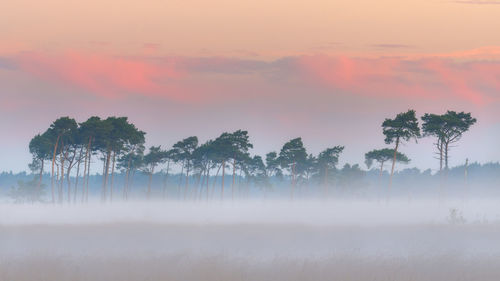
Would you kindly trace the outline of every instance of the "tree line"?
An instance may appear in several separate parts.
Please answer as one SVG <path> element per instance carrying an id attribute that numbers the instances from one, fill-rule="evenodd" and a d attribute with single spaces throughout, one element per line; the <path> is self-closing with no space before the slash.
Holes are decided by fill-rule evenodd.
<path id="1" fill-rule="evenodd" d="M 118 196 L 127 200 L 130 192 L 131 183 L 136 172 L 141 172 L 148 175 L 146 198 L 151 198 L 152 180 L 153 174 L 161 167 L 164 174 L 162 192 L 165 197 L 168 179 L 175 164 L 180 171 L 178 187 L 184 198 L 225 198 L 229 191 L 231 198 L 235 198 L 236 179 L 244 179 L 244 185 L 270 186 L 270 177 L 287 177 L 290 181 L 290 195 L 293 199 L 297 186 L 307 184 L 312 181 L 324 187 L 325 194 L 335 178 L 338 163 L 345 146 L 337 145 L 325 149 L 316 155 L 307 152 L 300 137 L 292 139 L 284 144 L 279 152 L 275 151 L 267 153 L 264 158 L 258 155 L 251 155 L 249 151 L 253 148 L 247 131 L 241 130 L 226 132 L 201 144 L 196 136 L 182 139 L 169 148 L 164 148 L 160 145 L 145 149 L 145 132 L 141 131 L 125 117 L 111 117 L 104 119 L 94 116 L 81 123 L 70 117 L 62 117 L 54 121 L 45 132 L 38 134 L 31 139 L 29 149 L 33 157 L 30 169 L 38 172 L 37 189 L 42 188 L 42 178 L 47 165 L 50 165 L 50 196 L 52 202 L 88 202 L 91 164 L 102 164 L 102 184 L 100 193 L 101 201 L 111 201 Z M 476 121 L 469 113 L 449 111 L 441 115 L 425 113 L 421 118 L 423 123 L 421 129 L 414 110 L 409 110 L 383 121 L 382 128 L 386 144 L 394 144 L 393 148 L 374 149 L 365 154 L 365 163 L 370 169 L 374 162 L 378 162 L 381 175 L 385 164 L 392 159 L 389 188 L 392 184 L 392 179 L 396 163 L 407 163 L 411 160 L 400 151 L 400 144 L 423 137 L 432 137 L 436 139 L 435 145 L 441 172 L 448 171 L 449 150 Z M 125 174 L 125 180 L 118 195 L 114 180 L 115 175 L 118 170 Z M 227 169 L 230 169 L 231 183 L 226 183 Z M 220 183 L 217 182 L 220 174 Z"/>

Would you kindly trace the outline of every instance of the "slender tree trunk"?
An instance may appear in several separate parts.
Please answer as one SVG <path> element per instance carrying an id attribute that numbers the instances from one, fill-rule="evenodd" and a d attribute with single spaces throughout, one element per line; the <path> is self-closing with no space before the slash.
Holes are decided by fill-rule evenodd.
<path id="1" fill-rule="evenodd" d="M 167 165 L 166 174 L 164 179 L 163 194 L 163 199 L 166 199 L 167 195 L 168 179 L 169 174 L 169 170 L 170 160 L 167 161 Z"/>
<path id="2" fill-rule="evenodd" d="M 84 165 L 84 171 L 82 181 L 82 197 L 81 199 L 83 205 L 84 201 L 86 188 L 86 181 L 89 179 L 86 179 L 87 175 L 87 165 L 89 153 L 91 142 L 91 137 L 89 137 L 89 141 L 86 149 Z"/>
<path id="3" fill-rule="evenodd" d="M 131 173 L 130 180 L 127 192 L 127 199 L 128 199 L 132 189 L 134 185 L 135 174 L 136 170 L 135 168 L 132 168 Z"/>
<path id="4" fill-rule="evenodd" d="M 223 200 L 224 194 L 224 185 L 225 169 L 225 160 L 223 160 L 222 163 L 222 173 L 221 190 L 221 200 Z"/>
<path id="5" fill-rule="evenodd" d="M 292 181 L 291 194 L 290 194 L 292 201 L 294 197 L 295 181 L 295 164 L 296 166 L 295 161 L 292 165 Z"/>
<path id="6" fill-rule="evenodd" d="M 108 149 L 105 161 L 105 165 L 103 182 L 102 191 L 102 196 L 101 200 L 104 202 L 108 201 L 107 200 L 107 183 L 108 179 L 110 162 L 111 158 L 111 151 L 112 150 Z"/>
<path id="7" fill-rule="evenodd" d="M 123 198 L 124 200 L 128 200 L 128 193 L 129 183 L 129 179 L 131 164 L 131 155 L 129 155 L 129 156 L 126 173 L 125 181 L 123 191 Z"/>
<path id="8" fill-rule="evenodd" d="M 81 156 L 83 153 L 83 147 L 80 152 L 80 156 L 78 160 L 77 169 L 76 177 L 75 181 L 74 196 L 74 204 L 76 204 L 77 198 L 78 188 L 79 180 L 79 176 L 81 161 Z"/>
<path id="9" fill-rule="evenodd" d="M 60 160 L 61 164 L 60 169 L 60 173 L 59 192 L 59 203 L 62 204 L 63 202 L 63 193 L 64 175 L 65 175 L 64 168 L 64 154 L 62 150 L 61 149 Z M 62 149 L 64 149 L 64 142 L 62 142 Z"/>
<path id="10" fill-rule="evenodd" d="M 85 202 L 88 203 L 89 184 L 90 172 L 90 168 L 91 158 L 92 154 L 90 150 L 89 151 L 88 157 L 88 161 L 87 166 L 88 164 L 87 171 L 87 175 L 85 193 Z M 91 147 L 89 144 L 89 148 Z M 89 143 L 90 145 L 90 140 Z"/>
<path id="11" fill-rule="evenodd" d="M 147 199 L 149 200 L 151 196 L 151 189 L 152 177 L 154 172 L 154 168 L 156 167 L 152 166 L 151 167 L 149 177 L 148 186 L 147 195 Z"/>
<path id="12" fill-rule="evenodd" d="M 39 175 L 39 179 L 37 187 L 39 191 L 42 183 L 43 172 L 44 170 L 44 160 L 42 157 L 41 162 L 41 166 Z"/>
<path id="13" fill-rule="evenodd" d="M 208 202 L 209 198 L 209 184 L 210 172 L 210 168 L 211 167 L 207 166 L 207 170 L 206 183 L 206 199 Z"/>
<path id="14" fill-rule="evenodd" d="M 445 169 L 446 175 L 449 169 L 448 163 L 449 155 L 448 157 L 449 146 L 449 142 L 446 142 L 445 145 Z"/>
<path id="15" fill-rule="evenodd" d="M 396 139 L 396 143 L 394 153 L 392 164 L 390 179 L 389 186 L 389 192 L 388 196 L 390 193 L 390 189 L 391 191 L 393 177 L 395 165 L 397 158 L 397 154 L 400 140 L 399 137 Z"/>
<path id="16" fill-rule="evenodd" d="M 233 162 L 233 173 L 232 177 L 231 194 L 231 198 L 233 202 L 234 199 L 234 187 L 235 183 L 236 167 L 236 162 L 235 158 L 236 158 L 234 155 Z"/>
<path id="17" fill-rule="evenodd" d="M 71 202 L 71 171 L 74 165 L 74 163 L 73 165 L 76 155 L 76 149 L 74 149 L 73 152 L 73 157 L 69 160 L 67 172 L 67 180 L 68 194 L 67 201 L 69 205 Z M 66 159 L 69 152 L 69 148 L 66 154 Z"/>
<path id="18" fill-rule="evenodd" d="M 116 153 L 117 152 L 113 151 L 112 163 L 111 174 L 110 191 L 110 202 L 114 201 L 113 200 L 113 196 L 114 180 L 115 165 L 116 161 Z"/>
<path id="19" fill-rule="evenodd" d="M 383 169 L 384 161 L 379 162 L 381 163 L 380 167 L 379 180 L 379 182 L 383 174 Z"/>
<path id="20" fill-rule="evenodd" d="M 59 135 L 56 140 L 56 142 L 54 146 L 54 149 L 52 161 L 52 165 L 51 182 L 51 187 L 52 203 L 55 204 L 54 184 L 54 169 L 56 157 L 57 150 L 60 137 L 60 135 Z"/>
<path id="21" fill-rule="evenodd" d="M 218 175 L 220 170 L 222 166 L 222 165 L 223 164 L 219 165 L 219 167 L 217 171 L 214 179 L 213 182 L 211 194 L 211 196 L 209 197 L 213 198 L 215 193 L 215 188 L 217 180 Z"/>
<path id="22" fill-rule="evenodd" d="M 186 200 L 189 187 L 189 176 L 190 168 L 190 164 L 188 161 L 186 164 L 186 178 L 184 192 L 184 200 Z"/>
<path id="23" fill-rule="evenodd" d="M 182 180 L 184 176 L 183 177 L 185 163 L 183 161 L 181 167 L 181 172 L 179 178 L 178 188 L 179 192 L 178 191 L 179 195 L 180 197 L 180 189 L 182 184 Z"/>
<path id="24" fill-rule="evenodd" d="M 442 172 L 443 168 L 443 142 L 438 140 L 439 144 L 438 149 L 439 147 L 439 153 L 440 155 L 439 154 L 440 159 L 439 157 L 440 163 L 440 173 Z"/>

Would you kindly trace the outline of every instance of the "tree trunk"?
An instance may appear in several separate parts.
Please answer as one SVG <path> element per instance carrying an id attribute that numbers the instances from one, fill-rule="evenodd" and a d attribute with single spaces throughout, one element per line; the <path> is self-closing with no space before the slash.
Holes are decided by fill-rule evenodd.
<path id="1" fill-rule="evenodd" d="M 219 167 L 216 173 L 213 183 L 212 187 L 211 196 L 210 196 L 212 199 L 215 193 L 215 187 L 217 180 L 218 175 L 222 166 L 223 165 L 219 165 Z"/>
<path id="2" fill-rule="evenodd" d="M 44 169 L 44 160 L 42 157 L 41 162 L 41 166 L 39 175 L 39 179 L 37 187 L 38 189 L 39 190 L 41 186 L 42 182 L 43 173 Z"/>
<path id="3" fill-rule="evenodd" d="M 395 165 L 397 158 L 397 154 L 400 140 L 399 137 L 396 139 L 396 143 L 394 153 L 392 164 L 390 179 L 389 186 L 389 192 L 388 196 L 390 193 L 390 189 L 391 191 L 393 177 Z"/>
<path id="4" fill-rule="evenodd" d="M 443 166 L 443 142 L 438 140 L 439 144 L 439 149 L 440 157 L 439 155 L 440 159 L 439 159 L 440 161 L 440 173 L 442 172 Z"/>
<path id="5" fill-rule="evenodd" d="M 84 165 L 84 171 L 82 181 L 83 179 L 82 190 L 82 198 L 81 200 L 83 205 L 84 202 L 86 186 L 86 184 L 87 178 L 86 180 L 87 174 L 87 164 L 91 142 L 91 137 L 89 137 L 89 141 L 86 149 Z"/>
<path id="6" fill-rule="evenodd" d="M 73 157 L 69 160 L 67 172 L 67 178 L 68 194 L 67 201 L 69 205 L 71 202 L 71 181 L 70 174 L 71 176 L 71 171 L 74 165 L 74 160 L 76 156 L 76 149 L 74 149 L 73 152 Z M 66 153 L 66 159 L 67 157 L 69 152 L 69 148 L 68 151 Z"/>
<path id="7" fill-rule="evenodd" d="M 89 150 L 88 159 L 87 177 L 86 181 L 85 202 L 88 203 L 89 184 L 90 170 L 91 157 L 92 155 L 91 150 L 90 152 Z M 91 147 L 89 144 L 89 148 Z M 90 140 L 89 143 L 90 145 Z"/>
<path id="8" fill-rule="evenodd" d="M 221 200 L 223 200 L 224 194 L 224 185 L 225 169 L 225 160 L 223 160 L 222 163 L 222 173 L 221 190 Z"/>
<path id="9" fill-rule="evenodd" d="M 76 177 L 75 181 L 74 196 L 74 204 L 76 204 L 78 188 L 79 180 L 79 174 L 81 162 L 81 156 L 83 152 L 83 147 L 80 152 L 80 156 L 78 160 L 77 169 Z"/>
<path id="10" fill-rule="evenodd" d="M 125 181 L 123 191 L 123 198 L 124 200 L 128 200 L 128 193 L 129 183 L 129 179 L 131 164 L 131 155 L 129 155 L 129 156 L 126 173 Z"/>
<path id="11" fill-rule="evenodd" d="M 234 199 L 234 187 L 235 183 L 236 167 L 236 161 L 234 156 L 233 161 L 233 173 L 232 178 L 231 193 L 231 197 L 233 201 Z"/>
<path id="12" fill-rule="evenodd" d="M 60 137 L 60 135 L 59 135 L 56 140 L 56 142 L 54 146 L 54 149 L 52 161 L 52 165 L 51 182 L 51 189 L 52 199 L 52 203 L 55 204 L 54 184 L 54 170 L 56 155 L 59 141 Z"/>
<path id="13" fill-rule="evenodd" d="M 107 185 L 109 170 L 110 163 L 111 157 L 111 151 L 112 150 L 108 149 L 105 161 L 105 168 L 103 173 L 104 175 L 102 189 L 102 196 L 101 200 L 104 202 L 108 201 L 107 200 Z"/>
<path id="14" fill-rule="evenodd" d="M 113 151 L 112 165 L 111 172 L 110 193 L 110 202 L 114 201 L 113 200 L 113 196 L 114 180 L 114 175 L 116 159 L 116 153 L 117 152 Z"/>
<path id="15" fill-rule="evenodd" d="M 381 163 L 380 167 L 379 180 L 380 180 L 383 174 L 383 169 L 384 161 L 379 162 Z"/>
<path id="16" fill-rule="evenodd" d="M 63 193 L 64 175 L 65 175 L 64 168 L 64 154 L 62 150 L 61 149 L 60 158 L 61 165 L 60 168 L 60 173 L 59 192 L 59 203 L 62 204 L 63 202 Z M 64 142 L 62 142 L 62 149 L 64 149 Z"/>
<path id="17" fill-rule="evenodd" d="M 206 199 L 208 202 L 209 196 L 209 183 L 210 171 L 210 167 L 207 166 L 207 170 L 206 183 Z"/>
<path id="18" fill-rule="evenodd" d="M 186 178 L 184 192 L 184 200 L 186 200 L 189 187 L 189 176 L 190 168 L 190 164 L 188 161 L 186 164 Z"/>
<path id="19" fill-rule="evenodd" d="M 148 186 L 147 195 L 147 199 L 149 200 L 151 196 L 151 189 L 152 177 L 154 172 L 154 168 L 156 167 L 152 166 L 151 167 L 149 177 Z"/>
<path id="20" fill-rule="evenodd" d="M 445 161 L 445 168 L 446 174 L 449 168 L 448 163 L 448 158 L 449 142 L 446 142 L 445 145 L 445 157 L 444 155 Z"/>
<path id="21" fill-rule="evenodd" d="M 295 181 L 295 167 L 296 163 L 294 162 L 292 165 L 292 181 L 291 194 L 290 194 L 292 201 L 294 197 Z"/>
<path id="22" fill-rule="evenodd" d="M 170 160 L 167 161 L 167 165 L 166 174 L 164 179 L 163 194 L 163 199 L 166 199 L 167 191 L 168 182 L 169 170 Z"/>

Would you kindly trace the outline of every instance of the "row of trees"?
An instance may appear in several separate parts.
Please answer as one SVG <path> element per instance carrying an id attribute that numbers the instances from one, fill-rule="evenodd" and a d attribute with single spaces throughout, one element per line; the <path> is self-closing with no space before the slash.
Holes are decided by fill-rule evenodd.
<path id="1" fill-rule="evenodd" d="M 386 144 L 395 144 L 395 149 L 383 149 L 371 151 L 365 154 L 365 162 L 369 167 L 375 161 L 379 162 L 382 173 L 384 163 L 392 158 L 392 165 L 390 177 L 389 190 L 391 186 L 396 162 L 408 163 L 410 161 L 407 156 L 399 152 L 398 149 L 403 142 L 407 142 L 412 139 L 416 140 L 424 135 L 436 138 L 435 146 L 440 164 L 440 174 L 443 170 L 443 161 L 444 163 L 445 176 L 449 169 L 448 163 L 449 157 L 449 151 L 452 144 L 458 142 L 466 131 L 477 121 L 470 113 L 449 111 L 442 115 L 425 113 L 421 118 L 423 122 L 422 127 L 422 135 L 415 110 L 409 110 L 406 112 L 398 114 L 394 119 L 385 119 L 382 126 Z"/>
<path id="2" fill-rule="evenodd" d="M 151 197 L 152 180 L 153 174 L 162 168 L 164 176 L 163 193 L 165 197 L 169 175 L 175 165 L 182 176 L 178 184 L 179 192 L 183 184 L 183 197 L 201 196 L 214 197 L 218 179 L 220 174 L 220 198 L 224 198 L 227 185 L 225 181 L 228 168 L 232 171 L 230 189 L 232 199 L 235 195 L 236 179 L 244 178 L 244 186 L 252 184 L 264 187 L 270 186 L 269 178 L 289 176 L 291 183 L 290 196 L 293 197 L 298 184 L 304 185 L 313 180 L 325 187 L 325 193 L 335 177 L 336 169 L 343 146 L 335 146 L 325 149 L 317 155 L 307 153 L 301 138 L 296 138 L 285 143 L 279 152 L 268 152 L 264 159 L 257 155 L 251 156 L 249 151 L 253 146 L 246 131 L 238 130 L 231 133 L 225 132 L 216 138 L 200 143 L 195 135 L 177 142 L 170 149 L 164 149 L 160 146 L 151 146 L 146 153 L 145 144 L 145 133 L 140 130 L 125 117 L 111 117 L 104 119 L 93 117 L 82 123 L 77 123 L 73 118 L 63 117 L 53 122 L 44 133 L 36 135 L 31 141 L 29 147 L 34 159 L 30 165 L 31 169 L 39 171 L 37 189 L 41 188 L 42 179 L 46 163 L 51 163 L 51 194 L 52 202 L 63 202 L 65 195 L 68 202 L 76 202 L 80 193 L 80 201 L 88 202 L 89 181 L 92 159 L 97 158 L 102 165 L 102 176 L 101 199 L 105 201 L 112 200 L 115 196 L 114 178 L 117 169 L 126 174 L 121 196 L 128 199 L 131 183 L 137 170 L 148 175 L 147 198 Z M 414 110 L 399 114 L 393 119 L 386 119 L 382 125 L 386 144 L 395 144 L 394 149 L 385 148 L 371 151 L 365 154 L 365 162 L 369 169 L 374 161 L 379 162 L 381 174 L 384 164 L 392 158 L 391 181 L 396 162 L 406 163 L 410 161 L 407 156 L 398 151 L 401 143 L 421 137 L 420 129 Z M 443 115 L 425 114 L 422 118 L 423 136 L 435 136 L 441 170 L 448 170 L 449 145 L 459 140 L 462 135 L 476 120 L 468 113 L 449 111 Z M 75 180 L 72 184 L 72 174 Z M 196 181 L 190 183 L 190 178 Z"/>

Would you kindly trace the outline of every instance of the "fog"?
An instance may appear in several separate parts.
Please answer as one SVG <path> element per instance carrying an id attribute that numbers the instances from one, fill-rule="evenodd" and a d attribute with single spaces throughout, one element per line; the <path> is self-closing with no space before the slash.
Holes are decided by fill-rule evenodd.
<path id="1" fill-rule="evenodd" d="M 67 225 L 125 223 L 179 224 L 190 225 L 231 224 L 282 224 L 324 226 L 358 226 L 436 224 L 448 223 L 453 210 L 468 223 L 500 222 L 500 205 L 496 199 L 452 199 L 448 200 L 428 199 L 376 199 L 368 200 L 356 199 L 334 200 L 317 200 L 301 199 L 291 200 L 281 199 L 271 200 L 257 199 L 228 201 L 222 201 L 147 201 L 100 203 L 93 203 L 85 205 L 18 204 L 0 204 L 0 225 Z"/>
<path id="2" fill-rule="evenodd" d="M 341 200 L 269 199 L 235 200 L 202 202 L 190 201 L 169 201 L 94 203 L 86 205 L 0 204 L 0 280 L 335 280 L 494 280 L 500 273 L 500 206 L 495 199 L 391 199 L 376 200 L 349 199 Z"/>

